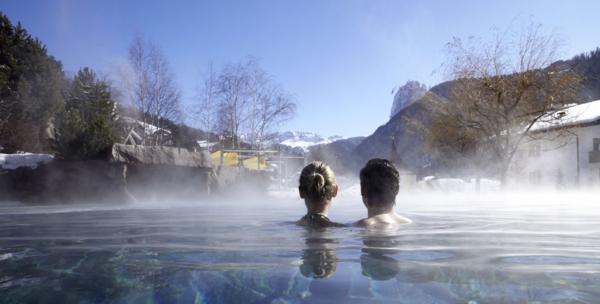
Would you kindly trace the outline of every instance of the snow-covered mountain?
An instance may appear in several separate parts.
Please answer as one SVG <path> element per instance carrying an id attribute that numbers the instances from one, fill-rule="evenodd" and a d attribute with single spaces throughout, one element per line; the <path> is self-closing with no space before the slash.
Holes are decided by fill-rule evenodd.
<path id="1" fill-rule="evenodd" d="M 324 137 L 315 133 L 311 132 L 293 131 L 286 131 L 288 132 L 279 133 L 273 141 L 274 144 L 278 144 L 286 146 L 293 148 L 299 148 L 305 151 L 307 151 L 309 147 L 316 145 L 324 144 L 328 144 L 345 138 L 340 136 L 336 136 Z"/>
<path id="2" fill-rule="evenodd" d="M 391 109 L 390 118 L 394 117 L 398 113 L 403 109 L 410 105 L 424 96 L 427 91 L 427 85 L 421 84 L 417 81 L 407 81 L 406 84 L 399 88 L 398 89 L 395 94 L 392 107 Z"/>

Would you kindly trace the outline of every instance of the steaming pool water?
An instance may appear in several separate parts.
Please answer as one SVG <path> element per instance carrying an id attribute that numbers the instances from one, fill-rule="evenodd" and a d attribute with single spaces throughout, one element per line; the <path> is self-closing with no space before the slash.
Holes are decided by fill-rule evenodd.
<path id="1" fill-rule="evenodd" d="M 0 303 L 7 303 L 315 303 L 365 303 L 369 302 L 434 303 L 597 303 L 600 299 L 600 209 L 591 194 L 566 195 L 544 194 L 480 194 L 402 194 L 396 210 L 415 221 L 397 230 L 371 231 L 359 228 L 338 228 L 321 231 L 310 231 L 290 224 L 304 213 L 302 202 L 290 195 L 257 202 L 240 199 L 234 201 L 167 206 L 163 204 L 113 207 L 35 207 L 0 203 Z M 366 214 L 357 195 L 343 195 L 334 201 L 330 217 L 336 221 L 351 223 Z"/>

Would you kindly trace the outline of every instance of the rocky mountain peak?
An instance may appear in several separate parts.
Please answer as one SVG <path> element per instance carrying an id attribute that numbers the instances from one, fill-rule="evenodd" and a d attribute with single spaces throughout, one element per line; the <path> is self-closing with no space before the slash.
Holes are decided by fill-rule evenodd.
<path id="1" fill-rule="evenodd" d="M 398 88 L 395 93 L 394 98 L 393 104 L 391 109 L 390 118 L 393 117 L 403 109 L 423 97 L 426 92 L 427 92 L 427 88 L 425 84 L 422 84 L 417 81 L 407 81 L 404 85 Z"/>

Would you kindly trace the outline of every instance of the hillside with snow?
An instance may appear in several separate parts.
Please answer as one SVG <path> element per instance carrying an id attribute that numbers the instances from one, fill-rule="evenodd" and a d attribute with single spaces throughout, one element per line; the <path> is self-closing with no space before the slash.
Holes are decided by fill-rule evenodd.
<path id="1" fill-rule="evenodd" d="M 278 134 L 273 140 L 272 143 L 281 145 L 289 147 L 295 149 L 300 149 L 306 152 L 310 146 L 328 144 L 345 138 L 340 136 L 336 136 L 324 137 L 315 133 L 311 132 L 293 131 L 289 131 Z"/>

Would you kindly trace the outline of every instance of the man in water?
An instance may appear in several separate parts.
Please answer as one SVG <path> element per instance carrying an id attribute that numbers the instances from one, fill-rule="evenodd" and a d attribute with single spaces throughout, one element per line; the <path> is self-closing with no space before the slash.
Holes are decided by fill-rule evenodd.
<path id="1" fill-rule="evenodd" d="M 383 159 L 370 159 L 360 172 L 361 194 L 363 202 L 367 209 L 368 213 L 368 217 L 355 223 L 356 226 L 375 228 L 388 228 L 405 224 L 410 223 L 410 220 L 401 216 L 394 211 L 395 201 L 397 195 L 399 191 L 399 174 L 397 170 L 390 161 Z"/>

